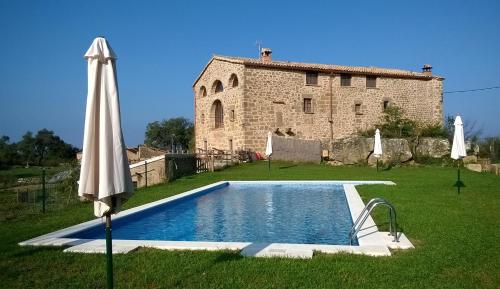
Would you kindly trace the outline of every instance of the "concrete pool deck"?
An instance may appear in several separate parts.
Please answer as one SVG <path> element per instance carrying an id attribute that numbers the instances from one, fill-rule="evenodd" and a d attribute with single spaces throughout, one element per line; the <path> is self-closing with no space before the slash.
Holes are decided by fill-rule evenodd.
<path id="1" fill-rule="evenodd" d="M 246 256 L 267 257 L 273 256 L 299 258 L 312 258 L 314 251 L 326 253 L 345 253 L 362 254 L 374 256 L 391 256 L 390 249 L 402 249 L 413 248 L 409 240 L 402 233 L 398 243 L 394 243 L 387 232 L 380 232 L 370 215 L 357 235 L 359 246 L 339 245 L 308 244 L 266 243 L 238 242 L 217 242 L 183 241 L 137 240 L 127 240 L 113 239 L 113 253 L 127 253 L 141 247 L 171 250 L 235 250 Z M 222 181 L 195 189 L 170 197 L 123 211 L 113 216 L 113 221 L 138 212 L 188 196 L 196 194 L 206 190 L 212 190 L 229 185 L 231 183 L 254 183 L 285 184 L 334 184 L 343 185 L 352 220 L 356 219 L 365 206 L 355 187 L 357 185 L 377 184 L 396 185 L 389 181 Z M 103 223 L 102 219 L 96 219 L 18 243 L 22 246 L 55 246 L 68 247 L 63 252 L 96 253 L 105 253 L 105 239 L 88 239 L 64 238 L 74 233 Z"/>

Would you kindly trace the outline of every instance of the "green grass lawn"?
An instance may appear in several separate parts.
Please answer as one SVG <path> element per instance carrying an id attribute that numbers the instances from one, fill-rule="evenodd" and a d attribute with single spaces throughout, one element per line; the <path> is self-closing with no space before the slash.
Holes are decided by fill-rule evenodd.
<path id="1" fill-rule="evenodd" d="M 459 196 L 453 186 L 457 169 L 436 167 L 405 167 L 379 172 L 367 167 L 335 167 L 307 164 L 273 163 L 272 172 L 268 174 L 266 162 L 259 162 L 239 166 L 222 171 L 183 178 L 169 184 L 139 190 L 125 206 L 129 208 L 221 180 L 305 179 L 332 180 L 390 180 L 396 182 L 398 186 L 359 186 L 358 190 L 365 201 L 374 197 L 385 197 L 394 204 L 398 213 L 398 222 L 415 246 L 415 250 L 393 251 L 392 257 L 374 257 L 344 254 L 318 254 L 309 260 L 241 257 L 237 252 L 214 252 L 166 251 L 150 249 L 141 249 L 127 254 L 114 256 L 115 288 L 500 288 L 500 178 L 492 175 L 462 171 L 465 187 Z M 12 220 L 0 222 L 0 288 L 106 288 L 105 255 L 63 253 L 62 248 L 18 247 L 18 242 L 94 218 L 91 203 L 82 203 L 44 214 L 21 216 Z M 386 223 L 387 212 L 381 209 L 374 215 L 378 223 Z"/>

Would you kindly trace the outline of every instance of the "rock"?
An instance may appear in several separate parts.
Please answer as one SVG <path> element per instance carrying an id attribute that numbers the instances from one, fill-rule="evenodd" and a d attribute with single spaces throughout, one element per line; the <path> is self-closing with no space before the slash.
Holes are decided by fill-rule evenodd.
<path id="1" fill-rule="evenodd" d="M 466 164 L 465 167 L 470 170 L 473 171 L 478 172 L 482 172 L 482 166 L 479 164 Z"/>
<path id="2" fill-rule="evenodd" d="M 466 164 L 476 164 L 477 162 L 477 157 L 473 155 L 469 156 L 467 156 L 463 158 L 463 163 Z"/>
<path id="3" fill-rule="evenodd" d="M 328 161 L 327 164 L 333 166 L 341 166 L 345 164 L 339 161 Z"/>
<path id="4" fill-rule="evenodd" d="M 450 153 L 450 144 L 447 139 L 435 138 L 429 138 L 420 138 L 418 144 L 416 148 L 416 154 L 419 156 L 428 156 L 434 158 L 440 158 Z"/>
<path id="5" fill-rule="evenodd" d="M 332 160 L 339 161 L 345 164 L 352 164 L 365 163 L 373 148 L 374 139 L 370 138 L 362 138 L 354 137 L 352 138 L 346 138 L 333 143 L 332 146 Z"/>
<path id="6" fill-rule="evenodd" d="M 346 138 L 332 143 L 332 160 L 344 163 L 345 164 L 360 164 L 367 163 L 372 165 L 376 164 L 377 159 L 372 156 L 374 142 L 374 138 L 367 138 L 353 137 L 351 138 Z M 382 143 L 383 155 L 378 159 L 384 163 L 390 162 L 406 162 L 412 159 L 412 156 L 409 145 L 407 140 L 403 139 L 382 139 Z"/>
<path id="7" fill-rule="evenodd" d="M 491 164 L 490 167 L 490 172 L 498 176 L 500 176 L 500 164 Z"/>

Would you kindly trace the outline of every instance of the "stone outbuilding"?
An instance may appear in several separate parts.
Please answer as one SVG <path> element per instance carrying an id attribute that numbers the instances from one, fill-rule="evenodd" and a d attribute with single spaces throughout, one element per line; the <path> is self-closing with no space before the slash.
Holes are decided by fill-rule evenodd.
<path id="1" fill-rule="evenodd" d="M 272 60 L 270 49 L 263 48 L 259 59 L 213 55 L 193 84 L 194 95 L 196 148 L 205 150 L 214 148 L 231 151 L 239 149 L 264 151 L 267 131 L 271 131 L 278 136 L 307 140 L 318 140 L 323 144 L 354 135 L 359 131 L 369 129 L 379 122 L 384 110 L 388 107 L 394 105 L 402 108 L 408 118 L 427 124 L 441 124 L 443 120 L 443 78 L 432 74 L 431 65 L 424 65 L 421 72 L 393 69 L 293 62 Z"/>

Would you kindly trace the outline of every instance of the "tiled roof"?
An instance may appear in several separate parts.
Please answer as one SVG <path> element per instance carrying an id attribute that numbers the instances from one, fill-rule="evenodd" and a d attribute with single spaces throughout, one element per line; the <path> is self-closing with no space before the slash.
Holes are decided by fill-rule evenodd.
<path id="1" fill-rule="evenodd" d="M 376 75 L 400 78 L 427 79 L 436 79 L 443 80 L 444 78 L 434 75 L 427 75 L 423 73 L 405 70 L 374 67 L 350 66 L 330 64 L 318 64 L 297 62 L 281 61 L 264 62 L 256 58 L 249 58 L 228 56 L 214 55 L 210 61 L 195 82 L 196 83 L 210 63 L 214 60 L 227 61 L 227 62 L 243 64 L 249 66 L 289 69 L 294 70 L 309 70 L 326 72 L 371 75 Z"/>
<path id="2" fill-rule="evenodd" d="M 269 67 L 284 68 L 297 69 L 302 70 L 306 69 L 332 72 L 347 73 L 370 74 L 416 78 L 442 78 L 438 76 L 429 76 L 419 72 L 398 69 L 394 69 L 373 67 L 351 66 L 328 64 L 318 64 L 297 62 L 281 61 L 264 62 L 256 58 L 249 58 L 226 56 L 214 55 L 214 59 L 245 64 L 246 65 Z"/>

